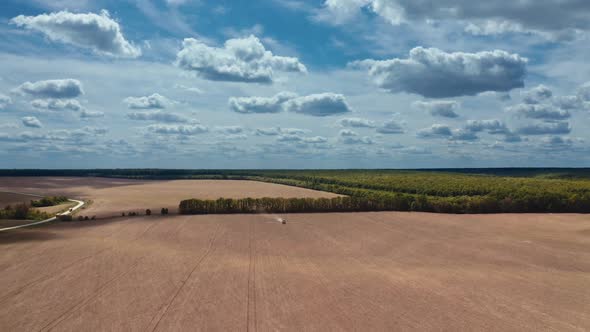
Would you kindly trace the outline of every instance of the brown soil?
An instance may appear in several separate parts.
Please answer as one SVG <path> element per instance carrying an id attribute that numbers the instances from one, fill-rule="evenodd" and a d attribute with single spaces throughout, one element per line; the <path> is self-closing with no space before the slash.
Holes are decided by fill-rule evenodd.
<path id="1" fill-rule="evenodd" d="M 78 223 L 64 223 L 0 234 L 0 325 L 4 331 L 56 330 L 61 331 L 122 331 L 217 330 L 272 331 L 276 330 L 309 331 L 353 330 L 480 331 L 577 331 L 590 330 L 590 215 L 448 215 L 384 212 L 376 213 L 293 214 L 285 216 L 288 224 L 282 225 L 275 216 L 261 215 L 158 216 Z"/>
<path id="2" fill-rule="evenodd" d="M 2 192 L 2 182 L 0 179 L 0 209 L 2 209 L 9 205 L 13 206 L 19 204 L 25 203 L 26 204 L 30 203 L 31 200 L 37 199 L 38 198 L 32 196 L 26 195 L 17 194 L 6 192 Z"/>
<path id="3" fill-rule="evenodd" d="M 190 198 L 215 199 L 222 197 L 229 198 L 294 197 L 335 197 L 339 195 L 330 193 L 276 184 L 249 181 L 227 180 L 173 180 L 169 181 L 135 180 L 102 178 L 50 177 L 26 177 L 0 178 L 0 190 L 13 191 L 43 195 L 63 195 L 76 199 L 92 200 L 90 206 L 82 209 L 78 214 L 101 217 L 116 216 L 133 211 L 143 214 L 147 208 L 158 214 L 162 207 L 168 208 L 172 214 L 176 211 L 181 200 Z"/>

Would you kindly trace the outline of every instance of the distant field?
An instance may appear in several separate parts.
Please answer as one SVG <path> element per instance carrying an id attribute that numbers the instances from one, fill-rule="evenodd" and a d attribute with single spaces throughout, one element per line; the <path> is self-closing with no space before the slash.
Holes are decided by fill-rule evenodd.
<path id="1" fill-rule="evenodd" d="M 17 204 L 25 203 L 29 203 L 32 199 L 36 199 L 37 198 L 31 196 L 18 194 L 9 193 L 5 192 L 1 192 L 2 188 L 2 182 L 0 177 L 0 209 L 2 209 L 9 205 L 13 206 Z"/>
<path id="2" fill-rule="evenodd" d="M 136 211 L 142 214 L 148 208 L 158 214 L 161 208 L 169 208 L 171 213 L 177 210 L 180 200 L 192 197 L 206 199 L 216 199 L 222 197 L 238 198 L 253 197 L 306 197 L 315 198 L 324 197 L 329 198 L 338 196 L 337 194 L 277 184 L 252 181 L 234 180 L 221 181 L 217 180 L 137 180 L 123 179 L 64 177 L 5 177 L 0 179 L 0 190 L 17 190 L 44 195 L 63 195 L 73 198 L 91 200 L 90 206 L 79 213 L 83 215 L 102 217 L 113 216 L 120 216 L 122 212 Z"/>
<path id="3" fill-rule="evenodd" d="M 51 179 L 45 186 L 54 187 L 86 186 L 78 192 L 82 195 L 90 189 L 124 186 L 132 179 L 138 181 L 188 179 L 211 180 L 253 180 L 327 192 L 351 197 L 343 211 L 414 211 L 448 213 L 536 213 L 540 212 L 563 213 L 590 213 L 590 169 L 460 169 L 438 170 L 208 170 L 108 169 L 102 170 L 0 170 L 0 176 L 12 175 L 16 177 L 0 177 L 0 183 L 32 178 L 17 176 L 36 175 L 87 176 L 88 184 L 84 184 L 80 177 L 63 178 L 55 177 L 38 177 L 36 181 L 45 182 Z M 193 198 L 203 199 L 259 197 L 259 191 L 247 192 L 247 186 L 237 190 L 246 194 L 236 197 L 236 190 L 228 189 L 218 182 L 219 191 L 212 187 L 205 191 L 190 192 L 182 190 L 176 191 L 168 197 L 178 198 L 175 208 L 181 200 Z M 323 202 L 319 202 L 314 210 L 325 211 Z M 268 197 L 287 197 L 269 192 Z M 95 176 L 104 177 L 100 182 Z M 289 197 L 302 197 L 298 194 Z"/>
<path id="4" fill-rule="evenodd" d="M 0 285 L 0 325 L 4 331 L 185 331 L 197 329 L 208 331 L 491 331 L 590 331 L 590 218 L 585 215 L 528 214 L 524 215 L 459 215 L 395 212 L 366 213 L 292 214 L 287 216 L 287 225 L 281 225 L 273 215 L 218 215 L 121 218 L 111 221 L 60 223 L 38 228 L 0 234 Z"/>

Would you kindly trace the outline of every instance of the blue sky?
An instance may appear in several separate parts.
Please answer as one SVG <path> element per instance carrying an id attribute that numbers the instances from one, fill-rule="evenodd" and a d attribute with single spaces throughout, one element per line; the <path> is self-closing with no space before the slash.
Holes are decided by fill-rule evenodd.
<path id="1" fill-rule="evenodd" d="M 563 0 L 558 6 L 551 0 L 489 1 L 484 7 L 468 0 L 337 0 L 315 1 L 284 0 L 234 1 L 167 0 L 85 1 L 7 0 L 0 5 L 0 168 L 152 167 L 179 168 L 401 168 L 551 166 L 572 167 L 589 165 L 590 116 L 589 3 L 583 0 Z"/>

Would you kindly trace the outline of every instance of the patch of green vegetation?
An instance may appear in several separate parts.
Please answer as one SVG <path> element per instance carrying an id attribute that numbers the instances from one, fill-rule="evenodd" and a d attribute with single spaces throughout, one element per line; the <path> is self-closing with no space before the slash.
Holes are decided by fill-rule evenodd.
<path id="1" fill-rule="evenodd" d="M 50 217 L 47 213 L 41 212 L 31 208 L 28 204 L 18 204 L 14 206 L 6 206 L 5 208 L 0 210 L 0 219 L 28 220 L 44 220 L 50 218 Z"/>
<path id="2" fill-rule="evenodd" d="M 64 196 L 50 196 L 48 197 L 43 197 L 42 199 L 38 200 L 32 200 L 31 202 L 31 206 L 34 207 L 45 207 L 54 206 L 62 204 L 66 202 L 68 202 L 68 198 Z"/>

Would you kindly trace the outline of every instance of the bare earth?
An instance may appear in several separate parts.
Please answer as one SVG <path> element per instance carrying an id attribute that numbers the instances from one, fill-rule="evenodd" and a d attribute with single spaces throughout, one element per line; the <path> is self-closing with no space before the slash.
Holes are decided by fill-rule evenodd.
<path id="1" fill-rule="evenodd" d="M 215 199 L 222 197 L 226 198 L 297 197 L 309 197 L 313 198 L 326 197 L 336 197 L 336 194 L 276 184 L 249 181 L 227 180 L 174 180 L 166 181 L 118 179 L 85 177 L 81 178 L 71 177 L 0 177 L 0 191 L 11 191 L 44 195 L 63 195 L 76 199 L 93 200 L 88 208 L 79 213 L 83 215 L 102 217 L 120 216 L 122 212 L 128 213 L 132 211 L 144 213 L 147 208 L 158 212 L 162 207 L 169 208 L 171 213 L 176 212 L 181 200 L 190 198 Z"/>
<path id="2" fill-rule="evenodd" d="M 156 216 L 80 223 L 57 223 L 49 226 L 0 234 L 0 325 L 4 331 L 36 331 L 53 329 L 59 331 L 190 331 L 194 330 L 243 331 L 423 330 L 471 331 L 478 330 L 509 331 L 582 331 L 590 329 L 590 215 L 448 215 L 385 212 L 379 213 L 292 214 L 285 226 L 276 221 L 276 216 L 262 215 Z"/>
<path id="3" fill-rule="evenodd" d="M 0 209 L 2 209 L 9 205 L 13 206 L 19 204 L 25 203 L 29 203 L 32 199 L 36 199 L 37 198 L 31 196 L 14 193 L 6 192 L 2 192 L 3 188 L 0 188 Z M 1 181 L 0 179 L 0 187 L 2 186 Z"/>

